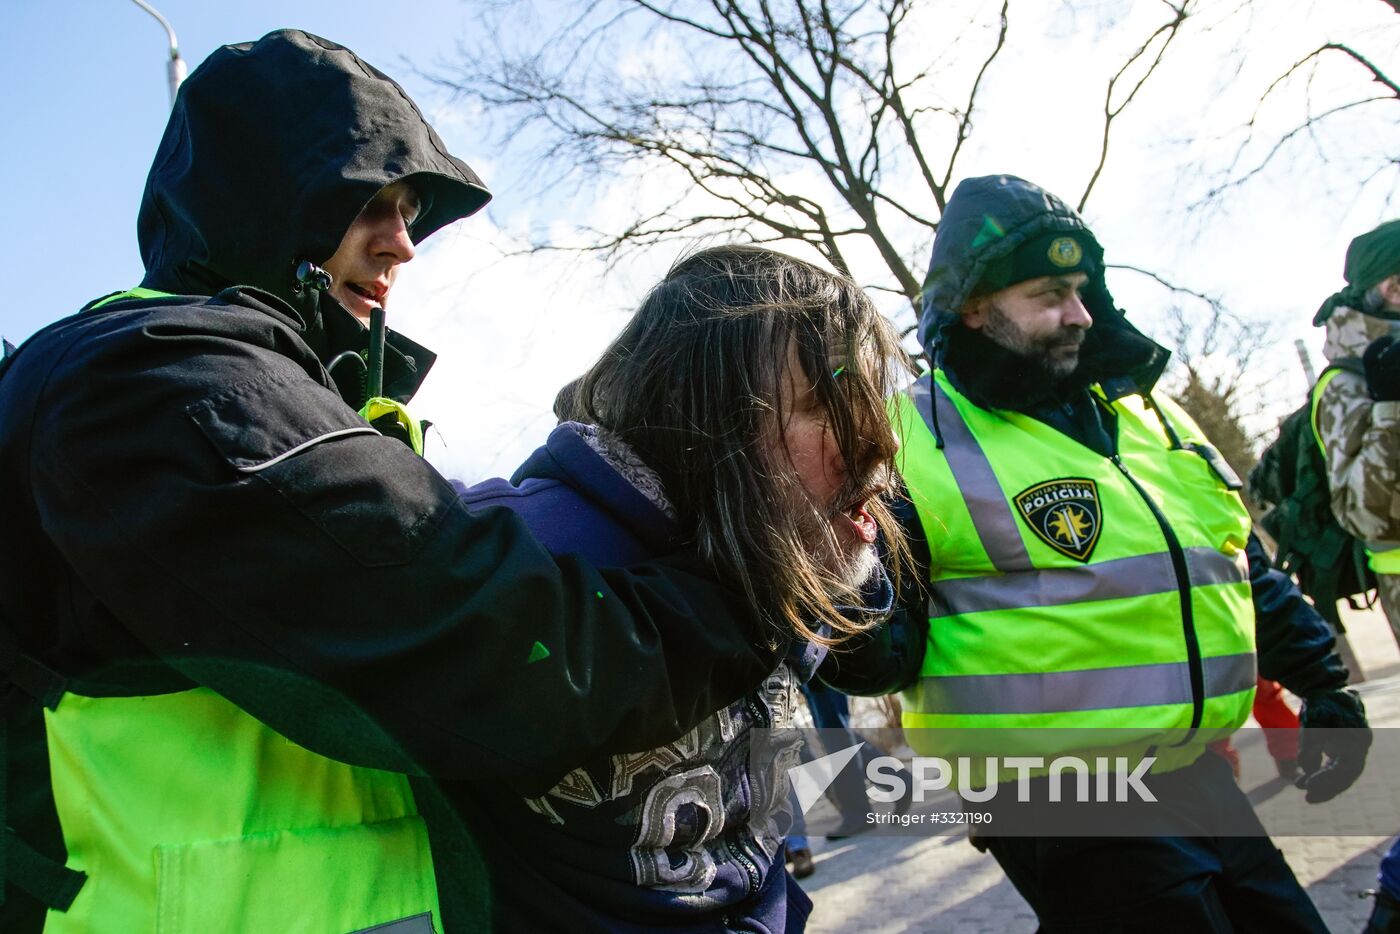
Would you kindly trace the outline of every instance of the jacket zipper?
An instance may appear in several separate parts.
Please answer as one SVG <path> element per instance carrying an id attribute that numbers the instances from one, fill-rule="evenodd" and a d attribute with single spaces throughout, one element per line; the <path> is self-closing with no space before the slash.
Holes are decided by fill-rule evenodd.
<path id="1" fill-rule="evenodd" d="M 763 701 L 754 698 L 752 695 L 746 698 L 746 702 L 750 715 L 753 719 L 755 728 L 766 728 L 770 725 L 765 711 Z"/>
<path id="2" fill-rule="evenodd" d="M 759 872 L 757 866 L 743 850 L 743 846 L 726 834 L 725 846 L 735 860 L 745 871 L 748 881 L 747 897 L 751 897 L 759 890 Z M 777 859 L 782 859 L 783 855 L 780 849 Z M 779 866 L 775 861 L 775 869 Z"/>
<path id="3" fill-rule="evenodd" d="M 1159 507 L 1146 490 L 1129 471 L 1116 451 L 1109 459 L 1135 489 L 1151 511 L 1159 526 L 1166 541 L 1177 583 L 1192 692 L 1192 716 L 1190 730 L 1178 745 L 1184 745 L 1190 741 L 1202 722 L 1204 702 L 1204 675 L 1198 636 L 1195 627 L 1188 572 L 1185 554 L 1176 535 Z"/>
<path id="4" fill-rule="evenodd" d="M 742 845 L 729 834 L 725 834 L 723 841 L 726 849 L 734 860 L 741 866 L 748 880 L 747 897 L 751 897 L 758 892 L 760 884 L 758 865 L 744 852 Z M 745 699 L 745 705 L 754 723 L 755 728 L 765 728 L 770 726 L 763 701 L 751 693 Z M 780 849 L 778 858 L 782 859 L 783 855 Z M 751 809 L 754 803 L 750 802 Z"/>

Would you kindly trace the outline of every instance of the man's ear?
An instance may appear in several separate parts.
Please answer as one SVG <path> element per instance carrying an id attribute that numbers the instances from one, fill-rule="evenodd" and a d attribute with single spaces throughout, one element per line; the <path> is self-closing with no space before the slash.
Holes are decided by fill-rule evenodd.
<path id="1" fill-rule="evenodd" d="M 987 309 L 990 303 L 990 296 L 986 295 L 967 300 L 960 312 L 963 324 L 968 328 L 974 330 L 980 329 L 984 326 L 987 314 Z"/>
<path id="2" fill-rule="evenodd" d="M 1376 287 L 1388 307 L 1394 309 L 1400 309 L 1400 272 L 1381 281 Z"/>

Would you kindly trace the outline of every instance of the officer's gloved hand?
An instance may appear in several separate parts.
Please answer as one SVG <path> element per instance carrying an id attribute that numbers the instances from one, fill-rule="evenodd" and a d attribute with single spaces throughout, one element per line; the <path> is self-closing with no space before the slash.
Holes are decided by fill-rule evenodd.
<path id="1" fill-rule="evenodd" d="M 1375 340 L 1366 349 L 1362 358 L 1369 391 L 1375 401 L 1400 401 L 1400 341 L 1389 334 Z"/>
<path id="2" fill-rule="evenodd" d="M 411 448 L 413 447 L 410 429 L 399 419 L 395 413 L 389 413 L 372 420 L 371 425 L 383 435 L 399 440 Z"/>
<path id="3" fill-rule="evenodd" d="M 383 435 L 402 441 L 420 457 L 423 453 L 423 434 L 430 423 L 426 421 L 420 422 L 413 419 L 403 404 L 385 397 L 376 397 L 368 400 L 360 411 L 360 415 Z"/>
<path id="4" fill-rule="evenodd" d="M 1330 800 L 1351 786 L 1362 773 L 1373 736 L 1360 697 L 1355 691 L 1338 689 L 1318 692 L 1307 697 L 1300 715 L 1301 731 L 1298 762 L 1304 773 L 1296 780 L 1296 786 L 1306 790 L 1305 800 L 1309 803 L 1320 803 Z"/>

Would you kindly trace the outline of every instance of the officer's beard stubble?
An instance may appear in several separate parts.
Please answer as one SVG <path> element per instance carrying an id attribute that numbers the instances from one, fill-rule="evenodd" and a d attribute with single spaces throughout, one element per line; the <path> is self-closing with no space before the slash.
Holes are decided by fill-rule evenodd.
<path id="1" fill-rule="evenodd" d="M 1079 349 L 1085 337 L 1085 328 L 1065 327 L 1046 337 L 1033 337 L 1025 333 L 995 302 L 991 302 L 987 309 L 983 330 L 986 337 L 1021 359 L 1025 369 L 1034 371 L 1031 375 L 1051 384 L 1057 383 L 1073 374 L 1079 364 Z"/>

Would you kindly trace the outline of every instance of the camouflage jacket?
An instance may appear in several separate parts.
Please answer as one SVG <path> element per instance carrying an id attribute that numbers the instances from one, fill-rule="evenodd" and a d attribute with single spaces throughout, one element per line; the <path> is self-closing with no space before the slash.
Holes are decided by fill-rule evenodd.
<path id="1" fill-rule="evenodd" d="M 1400 543 L 1400 401 L 1373 402 L 1363 376 L 1344 371 L 1336 374 L 1326 386 L 1318 403 L 1317 422 L 1319 437 L 1325 450 L 1332 509 L 1342 526 L 1368 543 Z M 1324 353 L 1329 362 L 1348 357 L 1360 358 L 1369 343 L 1388 332 L 1389 323 L 1340 306 L 1328 321 Z"/>

